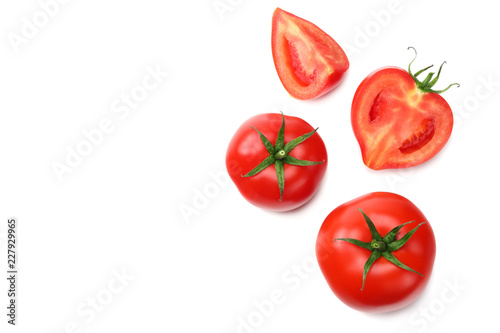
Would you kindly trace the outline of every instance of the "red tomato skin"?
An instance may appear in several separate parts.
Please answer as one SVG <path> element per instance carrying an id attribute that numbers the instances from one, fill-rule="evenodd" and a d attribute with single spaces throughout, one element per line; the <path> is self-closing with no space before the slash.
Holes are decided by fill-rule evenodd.
<path id="1" fill-rule="evenodd" d="M 344 303 L 352 308 L 360 311 L 376 313 L 392 311 L 405 307 L 412 302 L 422 293 L 428 282 L 432 272 L 436 251 L 435 237 L 432 228 L 423 214 L 416 206 L 407 199 L 397 194 L 385 192 L 376 192 L 362 196 L 343 204 L 332 211 L 325 220 L 319 232 L 316 245 L 316 253 L 320 268 L 334 294 Z M 393 228 L 403 223 L 414 220 L 417 222 L 404 226 L 400 232 L 400 236 L 405 234 L 422 222 L 427 222 L 420 227 L 403 247 L 393 253 L 400 261 L 423 275 L 421 276 L 398 267 L 383 258 L 379 258 L 372 266 L 367 275 L 364 290 L 361 290 L 364 265 L 370 255 L 370 251 L 343 241 L 334 241 L 335 238 L 352 238 L 369 242 L 372 238 L 369 230 L 359 208 L 372 220 L 380 234 L 384 236 Z"/>
<path id="2" fill-rule="evenodd" d="M 226 165 L 229 175 L 243 197 L 252 204 L 261 208 L 277 211 L 288 211 L 300 207 L 312 198 L 325 174 L 328 161 L 325 144 L 317 132 L 291 151 L 290 155 L 298 159 L 313 161 L 326 161 L 322 164 L 307 166 L 296 166 L 285 164 L 284 169 L 285 182 L 282 202 L 279 201 L 280 195 L 275 168 L 272 165 L 253 177 L 241 177 L 250 171 L 269 155 L 256 130 L 250 127 L 253 126 L 266 136 L 274 146 L 282 121 L 282 114 L 267 113 L 254 116 L 243 123 L 235 133 L 229 144 L 226 155 Z M 304 134 L 311 132 L 314 128 L 301 118 L 285 115 L 285 127 L 284 138 L 286 143 Z"/>
<path id="3" fill-rule="evenodd" d="M 273 12 L 272 27 L 272 39 L 271 39 L 273 59 L 280 80 L 287 91 L 293 97 L 300 100 L 307 100 L 317 98 L 322 96 L 334 89 L 340 82 L 349 67 L 349 61 L 343 49 L 337 44 L 335 40 L 314 24 L 295 15 L 278 8 Z M 301 29 L 301 33 L 313 39 L 314 50 L 317 55 L 321 54 L 328 64 L 326 69 L 323 63 L 316 63 L 315 70 L 320 69 L 320 73 L 316 73 L 315 78 L 312 83 L 308 84 L 301 81 L 294 73 L 292 57 L 289 47 L 290 41 L 286 39 L 286 27 L 292 22 Z"/>
<path id="4" fill-rule="evenodd" d="M 360 147 L 364 164 L 370 168 L 375 170 L 405 168 L 419 165 L 431 159 L 442 149 L 450 138 L 453 126 L 453 114 L 449 105 L 443 97 L 436 93 L 427 92 L 421 92 L 413 79 L 406 70 L 396 67 L 383 67 L 373 72 L 364 79 L 358 87 L 354 96 L 351 109 L 351 120 L 353 131 Z M 423 119 L 431 119 L 435 129 L 431 139 L 424 147 L 412 153 L 403 153 L 399 148 L 405 139 L 412 135 L 411 129 L 416 130 Z M 378 95 L 382 92 L 393 95 L 399 102 L 393 101 L 384 108 L 382 102 L 380 119 L 371 120 L 370 113 Z M 380 141 L 376 131 L 379 124 L 384 125 L 391 121 L 391 114 L 394 122 L 388 136 Z M 407 112 L 398 114 L 399 108 Z M 416 109 L 421 112 L 411 112 Z"/>

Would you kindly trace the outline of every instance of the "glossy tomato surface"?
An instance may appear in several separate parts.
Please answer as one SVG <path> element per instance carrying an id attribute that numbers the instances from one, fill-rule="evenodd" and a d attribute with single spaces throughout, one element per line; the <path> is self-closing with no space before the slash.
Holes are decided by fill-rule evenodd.
<path id="1" fill-rule="evenodd" d="M 407 71 L 394 67 L 387 67 L 375 71 L 362 81 L 354 95 L 351 114 L 351 120 L 354 133 L 359 143 L 364 163 L 370 168 L 376 170 L 392 168 L 403 168 L 415 166 L 426 162 L 438 153 L 447 142 L 451 134 L 453 126 L 453 115 L 450 107 L 443 97 L 436 93 L 419 91 L 414 80 Z"/>
<path id="2" fill-rule="evenodd" d="M 399 195 L 385 192 L 376 192 L 362 196 L 343 204 L 332 211 L 325 220 L 319 232 L 316 247 L 316 253 L 320 268 L 328 284 L 337 297 L 348 306 L 361 311 L 374 312 L 384 312 L 396 310 L 405 306 L 412 302 L 422 293 L 430 278 L 433 267 L 436 251 L 435 237 L 431 226 L 421 211 L 409 200 Z M 369 216 L 381 235 L 385 235 L 393 228 L 406 222 L 416 221 L 403 227 L 395 238 L 401 237 L 421 222 L 426 222 L 412 236 L 403 247 L 392 253 L 397 259 L 422 275 L 398 267 L 382 257 L 375 261 L 367 274 L 364 289 L 361 290 L 363 278 L 363 268 L 370 255 L 370 251 L 347 242 L 338 240 L 338 238 L 352 238 L 367 242 L 372 241 L 372 236 L 359 209 Z"/>
<path id="3" fill-rule="evenodd" d="M 340 46 L 326 33 L 312 23 L 278 8 L 273 13 L 272 26 L 272 52 L 275 66 L 279 77 L 283 85 L 290 95 L 298 99 L 305 100 L 312 99 L 324 95 L 338 85 L 349 66 L 348 58 Z"/>
<path id="4" fill-rule="evenodd" d="M 226 165 L 228 173 L 239 191 L 247 201 L 258 207 L 278 211 L 286 211 L 294 209 L 306 203 L 313 196 L 325 174 L 327 166 L 327 151 L 323 141 L 317 132 L 293 149 L 289 154 L 297 159 L 312 161 L 325 161 L 321 164 L 306 166 L 284 164 L 284 186 L 283 195 L 280 202 L 280 193 L 275 166 L 271 165 L 257 175 L 250 177 L 242 177 L 262 162 L 269 154 L 259 136 L 258 129 L 274 146 L 282 123 L 282 114 L 267 113 L 255 116 L 244 122 L 238 129 L 229 143 L 226 155 Z M 315 129 L 301 118 L 291 116 L 284 116 L 285 121 L 284 144 Z"/>

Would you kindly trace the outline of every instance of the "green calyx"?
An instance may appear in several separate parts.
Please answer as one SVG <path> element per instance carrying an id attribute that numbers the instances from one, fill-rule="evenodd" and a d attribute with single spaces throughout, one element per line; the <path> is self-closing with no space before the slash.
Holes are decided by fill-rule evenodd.
<path id="1" fill-rule="evenodd" d="M 430 92 L 439 94 L 445 92 L 451 87 L 455 85 L 459 87 L 461 86 L 457 83 L 450 84 L 448 87 L 442 90 L 435 90 L 431 89 L 437 82 L 439 78 L 442 68 L 446 61 L 442 63 L 438 71 L 437 75 L 434 79 L 432 78 L 435 73 L 433 72 L 428 73 L 427 77 L 423 81 L 419 81 L 417 78 L 418 75 L 430 68 L 434 66 L 431 65 L 419 71 L 414 74 L 412 74 L 410 67 L 417 57 L 417 53 L 416 49 L 412 47 L 408 47 L 408 49 L 412 48 L 415 52 L 415 57 L 410 63 L 408 67 L 408 72 L 415 82 L 417 86 L 417 88 L 423 92 Z"/>
<path id="2" fill-rule="evenodd" d="M 421 226 L 427 222 L 421 223 L 413 229 L 397 240 L 396 237 L 402 227 L 415 221 L 406 222 L 394 228 L 383 237 L 379 234 L 370 218 L 360 209 L 359 210 L 362 214 L 371 233 L 372 238 L 372 242 L 364 242 L 359 240 L 348 238 L 336 238 L 335 241 L 339 240 L 348 242 L 357 246 L 363 248 L 372 252 L 364 266 L 363 273 L 362 291 L 364 288 L 367 274 L 374 262 L 381 257 L 383 257 L 393 264 L 401 268 L 419 275 L 422 276 L 422 274 L 412 269 L 401 262 L 391 253 L 397 250 L 404 246 L 407 242 L 417 230 Z"/>
<path id="3" fill-rule="evenodd" d="M 276 172 L 280 194 L 280 198 L 279 201 L 282 201 L 284 188 L 284 164 L 299 166 L 307 166 L 321 164 L 325 162 L 324 160 L 319 162 L 300 160 L 295 158 L 289 154 L 294 148 L 310 137 L 316 132 L 318 128 L 308 133 L 298 137 L 285 144 L 284 141 L 285 119 L 282 112 L 282 124 L 280 129 L 274 146 L 272 144 L 259 130 L 253 127 L 258 133 L 262 142 L 269 154 L 264 160 L 253 169 L 241 177 L 252 177 L 274 164 Z"/>

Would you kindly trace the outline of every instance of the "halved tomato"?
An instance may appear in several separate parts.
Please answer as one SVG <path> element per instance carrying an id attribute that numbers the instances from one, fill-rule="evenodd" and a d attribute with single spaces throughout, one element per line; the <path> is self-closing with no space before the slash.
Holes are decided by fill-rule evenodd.
<path id="1" fill-rule="evenodd" d="M 433 80 L 434 73 L 429 73 L 424 81 L 419 81 L 416 77 L 431 66 L 412 74 L 409 66 L 408 71 L 395 67 L 387 67 L 377 70 L 364 79 L 359 86 L 353 98 L 351 114 L 352 127 L 360 146 L 364 163 L 370 168 L 376 170 L 392 168 L 404 168 L 418 165 L 432 158 L 443 148 L 451 135 L 453 124 L 453 116 L 450 106 L 439 94 L 445 91 L 454 84 L 443 90 L 437 91 L 431 89 L 438 79 L 441 71 L 442 64 L 437 75 Z"/>
<path id="2" fill-rule="evenodd" d="M 283 85 L 292 97 L 303 100 L 313 99 L 325 94 L 337 86 L 349 66 L 348 58 L 340 46 L 327 34 L 315 25 L 277 7 L 273 14 L 272 25 L 272 52 L 275 66 L 279 77 Z"/>

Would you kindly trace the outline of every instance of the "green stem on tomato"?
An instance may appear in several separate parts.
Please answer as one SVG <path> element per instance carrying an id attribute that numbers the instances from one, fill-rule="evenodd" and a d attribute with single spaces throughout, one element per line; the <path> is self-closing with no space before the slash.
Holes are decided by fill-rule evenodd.
<path id="1" fill-rule="evenodd" d="M 251 177 L 258 174 L 267 168 L 274 164 L 280 193 L 280 197 L 279 201 L 282 201 L 284 189 L 284 164 L 299 166 L 310 166 L 324 163 L 326 161 L 314 161 L 300 160 L 288 154 L 294 149 L 294 148 L 302 143 L 314 134 L 317 130 L 317 128 L 310 132 L 296 138 L 285 144 L 284 140 L 285 120 L 283 113 L 282 113 L 282 124 L 279 130 L 277 138 L 274 147 L 272 144 L 256 127 L 250 127 L 256 130 L 269 155 L 253 169 L 241 177 Z"/>
<path id="2" fill-rule="evenodd" d="M 286 151 L 283 149 L 280 150 L 274 155 L 276 159 L 281 160 L 283 160 L 287 155 Z"/>
<path id="3" fill-rule="evenodd" d="M 423 222 L 399 239 L 395 240 L 396 236 L 402 227 L 410 223 L 414 223 L 415 221 L 406 222 L 394 228 L 383 237 L 382 237 L 369 217 L 360 209 L 359 210 L 363 216 L 372 236 L 372 242 L 364 242 L 356 239 L 346 238 L 336 238 L 334 241 L 338 240 L 347 242 L 372 252 L 365 264 L 363 270 L 363 278 L 361 290 L 363 290 L 365 285 L 367 274 L 375 261 L 382 257 L 398 267 L 422 276 L 422 274 L 407 266 L 397 259 L 392 252 L 397 250 L 404 246 L 413 235 L 425 222 Z"/>
<path id="4" fill-rule="evenodd" d="M 454 85 L 461 86 L 457 83 L 452 83 L 446 88 L 442 90 L 435 90 L 431 89 L 437 82 L 439 78 L 442 68 L 446 61 L 443 62 L 440 67 L 436 77 L 433 80 L 432 78 L 435 73 L 431 72 L 426 77 L 423 81 L 419 81 L 417 78 L 418 75 L 430 68 L 434 66 L 431 65 L 419 71 L 414 74 L 412 74 L 410 67 L 417 57 L 417 53 L 416 49 L 412 47 L 408 47 L 408 49 L 412 48 L 415 52 L 415 56 L 408 66 L 408 71 L 409 75 L 413 78 L 419 90 L 426 93 L 430 92 L 439 94 L 444 92 Z"/>
<path id="5" fill-rule="evenodd" d="M 381 251 L 381 252 L 386 250 L 387 249 L 387 245 L 386 243 L 382 241 L 372 240 L 371 245 L 372 249 L 375 250 Z"/>

